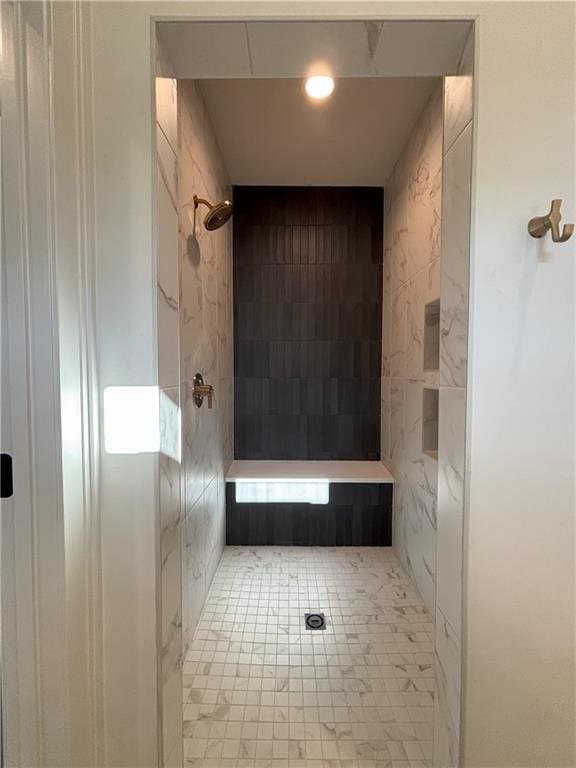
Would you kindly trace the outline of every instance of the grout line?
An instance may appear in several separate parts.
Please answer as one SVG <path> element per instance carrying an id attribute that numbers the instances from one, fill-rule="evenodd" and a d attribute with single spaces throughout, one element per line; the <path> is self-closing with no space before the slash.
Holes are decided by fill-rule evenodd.
<path id="1" fill-rule="evenodd" d="M 248 27 L 248 23 L 244 22 L 246 40 L 250 71 L 251 75 L 254 76 L 252 54 Z"/>
<path id="2" fill-rule="evenodd" d="M 448 147 L 444 148 L 443 155 L 443 161 L 454 146 L 462 136 L 467 129 L 473 121 L 473 115 L 467 122 Z"/>

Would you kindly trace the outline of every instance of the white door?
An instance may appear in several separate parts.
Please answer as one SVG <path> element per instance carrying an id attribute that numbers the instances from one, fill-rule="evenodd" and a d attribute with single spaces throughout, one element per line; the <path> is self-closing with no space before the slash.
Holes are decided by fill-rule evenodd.
<path id="1" fill-rule="evenodd" d="M 0 3 L 2 35 L 1 76 L 2 146 L 2 449 L 13 455 L 14 495 L 1 502 L 2 630 L 4 764 L 11 766 L 65 765 L 64 691 L 63 664 L 63 539 L 56 299 L 55 294 L 51 138 L 50 128 L 48 18 L 46 4 L 38 2 L 20 3 Z"/>

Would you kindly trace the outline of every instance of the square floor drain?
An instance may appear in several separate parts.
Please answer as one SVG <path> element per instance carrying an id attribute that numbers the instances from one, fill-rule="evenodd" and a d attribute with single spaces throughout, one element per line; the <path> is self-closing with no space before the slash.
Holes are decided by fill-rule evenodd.
<path id="1" fill-rule="evenodd" d="M 326 630 L 326 622 L 324 614 L 320 613 L 309 613 L 305 615 L 305 628 L 308 630 Z"/>

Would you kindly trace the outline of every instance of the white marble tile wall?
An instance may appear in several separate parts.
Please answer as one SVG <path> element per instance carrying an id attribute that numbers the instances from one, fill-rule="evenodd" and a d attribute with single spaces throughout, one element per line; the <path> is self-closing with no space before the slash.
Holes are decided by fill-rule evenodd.
<path id="1" fill-rule="evenodd" d="M 354 77 L 373 76 L 394 77 L 442 75 L 447 72 L 455 73 L 459 54 L 459 45 L 463 45 L 471 25 L 469 21 L 445 21 L 436 19 L 434 37 L 427 36 L 423 45 L 423 35 L 427 22 L 399 20 L 377 21 L 325 21 L 320 25 L 314 21 L 294 21 L 288 25 L 278 21 L 236 22 L 204 22 L 184 25 L 180 22 L 164 22 L 159 25 L 159 35 L 169 49 L 177 77 L 220 78 L 250 77 L 299 78 L 312 61 L 320 61 L 338 77 Z M 210 55 L 214 50 L 220 51 L 218 56 Z"/>
<path id="2" fill-rule="evenodd" d="M 180 365 L 183 429 L 183 480 L 182 487 L 184 516 L 182 528 L 183 545 L 182 572 L 183 643 L 185 650 L 189 647 L 209 588 L 220 559 L 225 541 L 225 497 L 224 473 L 233 456 L 233 384 L 232 223 L 210 233 L 201 225 L 207 209 L 203 207 L 194 212 L 193 194 L 212 201 L 229 199 L 231 194 L 228 178 L 199 90 L 192 80 L 178 81 L 179 186 L 178 190 L 180 271 Z M 198 371 L 214 389 L 213 409 L 209 409 L 206 400 L 200 409 L 196 408 L 191 397 L 192 380 Z"/>
<path id="3" fill-rule="evenodd" d="M 382 457 L 391 467 L 396 477 L 393 527 L 394 545 L 401 562 L 413 580 L 429 610 L 435 611 L 436 553 L 437 461 L 422 451 L 422 412 L 423 386 L 437 386 L 437 373 L 424 371 L 424 329 L 425 305 L 440 297 L 440 236 L 442 168 L 442 85 L 440 80 L 411 134 L 386 187 L 384 278 L 382 389 Z"/>
<path id="4" fill-rule="evenodd" d="M 174 768 L 182 764 L 181 690 L 182 658 L 181 545 L 181 534 L 180 417 L 179 272 L 177 188 L 177 96 L 176 81 L 168 76 L 156 79 L 156 95 L 157 117 L 156 132 L 158 156 L 157 177 L 157 308 L 158 334 L 158 370 L 160 389 L 160 423 L 161 447 L 159 459 L 160 573 L 161 680 L 162 692 L 162 744 L 164 766 Z"/>
<path id="5" fill-rule="evenodd" d="M 394 504 L 394 545 L 400 559 L 436 620 L 436 667 L 437 693 L 435 701 L 434 766 L 449 768 L 458 764 L 459 754 L 461 649 L 462 551 L 465 457 L 471 163 L 472 139 L 473 39 L 471 35 L 462 54 L 458 75 L 444 80 L 443 96 L 440 88 L 435 92 L 413 132 L 386 188 L 382 385 L 382 455 L 397 476 Z M 439 388 L 439 429 L 438 462 L 422 452 L 422 386 Z M 441 297 L 440 321 L 440 359 L 438 372 L 423 371 L 424 304 Z"/>
<path id="6" fill-rule="evenodd" d="M 179 387 L 163 388 L 160 393 L 160 415 L 164 425 L 165 449 L 161 442 L 160 465 L 160 537 L 161 561 L 161 629 L 162 639 L 161 662 L 162 706 L 162 728 L 164 765 L 172 767 L 179 764 L 181 753 L 178 748 L 182 737 L 178 719 L 182 706 L 180 687 L 182 668 L 181 556 L 181 520 L 180 463 L 174 458 L 173 445 L 179 445 Z"/>
<path id="7" fill-rule="evenodd" d="M 434 721 L 434 748 L 433 763 L 436 768 L 453 768 L 459 764 L 462 633 L 463 540 L 468 331 L 469 260 L 473 111 L 473 69 L 474 47 L 472 33 L 464 49 L 457 76 L 445 78 L 444 91 L 444 159 L 441 274 L 439 420 L 436 603 L 436 690 Z"/>

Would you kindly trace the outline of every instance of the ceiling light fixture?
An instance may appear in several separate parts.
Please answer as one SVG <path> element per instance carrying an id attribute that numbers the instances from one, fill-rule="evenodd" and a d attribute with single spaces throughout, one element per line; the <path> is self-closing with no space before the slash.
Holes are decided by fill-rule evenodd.
<path id="1" fill-rule="evenodd" d="M 310 99 L 317 101 L 322 101 L 328 98 L 332 94 L 335 85 L 332 77 L 325 75 L 313 75 L 315 76 L 308 77 L 305 84 L 305 90 Z"/>

